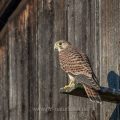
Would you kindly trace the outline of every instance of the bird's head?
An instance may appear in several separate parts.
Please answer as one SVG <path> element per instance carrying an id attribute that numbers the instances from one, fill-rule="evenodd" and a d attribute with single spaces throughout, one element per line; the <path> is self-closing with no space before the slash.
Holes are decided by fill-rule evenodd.
<path id="1" fill-rule="evenodd" d="M 70 45 L 72 45 L 70 43 L 64 40 L 60 40 L 56 42 L 55 41 L 54 48 L 54 49 L 58 49 L 56 50 L 61 51 L 65 49 Z"/>

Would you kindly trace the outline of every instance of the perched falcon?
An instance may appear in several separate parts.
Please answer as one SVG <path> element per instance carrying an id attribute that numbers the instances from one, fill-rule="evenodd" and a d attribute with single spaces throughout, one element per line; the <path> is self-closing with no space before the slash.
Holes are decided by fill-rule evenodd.
<path id="1" fill-rule="evenodd" d="M 54 45 L 54 49 L 57 49 L 58 50 L 60 66 L 68 75 L 70 81 L 69 84 L 64 87 L 65 89 L 67 88 L 74 87 L 75 85 L 76 75 L 77 77 L 81 76 L 81 75 L 86 77 L 87 79 L 85 83 L 83 79 L 81 82 L 85 90 L 88 97 L 91 101 L 99 102 L 100 104 L 101 100 L 101 99 L 98 92 L 96 91 L 100 89 L 100 87 L 98 81 L 96 78 L 94 73 L 92 69 L 89 61 L 87 55 L 81 52 L 80 52 L 75 48 L 68 42 L 64 40 L 61 40 L 57 41 Z"/>

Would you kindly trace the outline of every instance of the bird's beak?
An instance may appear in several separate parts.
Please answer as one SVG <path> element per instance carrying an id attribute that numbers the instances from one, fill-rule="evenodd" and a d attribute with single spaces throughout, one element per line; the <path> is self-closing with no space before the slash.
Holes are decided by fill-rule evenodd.
<path id="1" fill-rule="evenodd" d="M 58 49 L 57 48 L 57 45 L 55 43 L 54 45 L 54 50 Z"/>

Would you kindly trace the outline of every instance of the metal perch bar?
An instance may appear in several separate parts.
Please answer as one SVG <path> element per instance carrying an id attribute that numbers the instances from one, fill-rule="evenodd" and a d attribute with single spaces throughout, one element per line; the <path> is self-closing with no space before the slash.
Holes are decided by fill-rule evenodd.
<path id="1" fill-rule="evenodd" d="M 102 101 L 105 101 L 115 103 L 120 103 L 120 90 L 118 90 L 110 88 L 105 87 L 101 87 L 101 90 L 98 91 L 101 97 Z M 69 88 L 65 90 L 66 89 L 62 88 L 60 89 L 60 93 L 65 94 L 74 95 L 75 96 L 86 97 L 87 99 L 87 96 L 83 87 L 80 83 L 79 83 L 75 85 L 75 88 Z"/>

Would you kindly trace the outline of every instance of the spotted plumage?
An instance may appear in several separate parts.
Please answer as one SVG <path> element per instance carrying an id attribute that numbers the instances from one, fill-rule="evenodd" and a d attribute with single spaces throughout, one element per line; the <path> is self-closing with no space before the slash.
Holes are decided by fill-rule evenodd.
<path id="1" fill-rule="evenodd" d="M 71 87 L 69 86 L 73 85 L 73 81 L 75 81 L 75 76 L 83 75 L 87 77 L 88 81 L 87 83 L 84 83 L 84 80 L 82 83 L 86 92 L 86 93 L 90 99 L 90 100 L 94 101 L 98 101 L 100 102 L 101 100 L 99 94 L 95 91 L 101 88 L 100 87 L 94 73 L 92 69 L 89 61 L 86 55 L 86 54 L 83 53 L 78 51 L 77 49 L 73 47 L 70 43 L 63 40 L 59 40 L 61 41 L 56 42 L 54 47 L 57 49 L 58 49 L 59 59 L 60 65 L 63 70 L 67 73 L 68 73 L 70 79 L 72 79 L 68 86 L 66 87 Z M 90 83 L 92 84 L 89 84 Z"/>
<path id="2" fill-rule="evenodd" d="M 59 52 L 59 58 L 61 67 L 65 72 L 74 74 L 75 75 L 83 74 L 91 78 L 93 76 L 91 76 L 92 74 L 91 73 L 92 71 L 89 65 L 84 58 L 83 56 L 82 58 L 82 54 L 78 53 L 77 50 L 70 46 L 70 47 L 67 48 L 62 51 Z"/>

